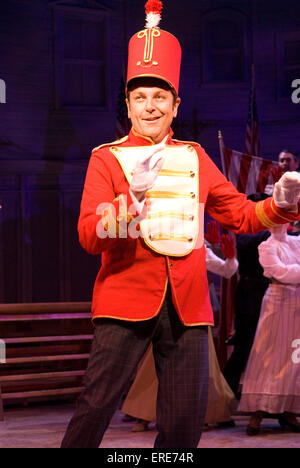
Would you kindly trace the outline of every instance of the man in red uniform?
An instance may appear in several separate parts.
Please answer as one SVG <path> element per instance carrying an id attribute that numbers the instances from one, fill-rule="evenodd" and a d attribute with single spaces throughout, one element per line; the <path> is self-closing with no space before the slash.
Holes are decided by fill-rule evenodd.
<path id="1" fill-rule="evenodd" d="M 157 421 L 158 433 L 154 447 L 165 448 L 196 448 L 201 435 L 206 410 L 208 382 L 208 346 L 207 327 L 214 324 L 207 281 L 203 227 L 204 209 L 226 228 L 236 232 L 252 233 L 299 218 L 300 174 L 289 173 L 279 182 L 272 198 L 256 204 L 248 200 L 233 187 L 220 172 L 199 144 L 173 140 L 170 126 L 179 106 L 178 88 L 181 52 L 179 43 L 175 37 L 157 27 L 160 16 L 161 2 L 153 0 L 146 3 L 147 19 L 146 28 L 134 35 L 129 44 L 127 87 L 127 105 L 133 128 L 128 136 L 116 142 L 100 146 L 93 151 L 86 178 L 78 227 L 80 243 L 90 254 L 102 254 L 102 266 L 95 282 L 92 309 L 95 334 L 85 381 L 85 387 L 63 440 L 62 447 L 97 447 L 140 360 L 152 341 L 159 384 L 157 403 Z"/>

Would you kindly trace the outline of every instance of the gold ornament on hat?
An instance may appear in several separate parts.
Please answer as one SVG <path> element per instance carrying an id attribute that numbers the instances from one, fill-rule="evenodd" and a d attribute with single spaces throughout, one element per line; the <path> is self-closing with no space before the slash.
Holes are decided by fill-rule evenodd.
<path id="1" fill-rule="evenodd" d="M 152 62 L 153 52 L 154 42 L 154 38 L 160 36 L 160 31 L 157 29 L 146 29 L 144 30 L 139 32 L 137 36 L 137 37 L 141 39 L 145 37 L 144 59 L 144 65 L 141 61 L 136 64 L 143 66 L 150 66 L 151 64 L 156 65 L 158 65 L 158 62 Z"/>
<path id="2" fill-rule="evenodd" d="M 137 66 L 148 67 L 154 65 L 158 65 L 158 61 L 152 61 L 153 53 L 154 42 L 154 38 L 160 36 L 160 32 L 158 28 L 159 23 L 161 19 L 161 13 L 163 6 L 161 0 L 148 0 L 145 6 L 146 16 L 146 22 L 145 29 L 139 32 L 136 36 L 140 39 L 145 38 L 145 43 L 143 63 L 142 61 L 137 62 Z"/>

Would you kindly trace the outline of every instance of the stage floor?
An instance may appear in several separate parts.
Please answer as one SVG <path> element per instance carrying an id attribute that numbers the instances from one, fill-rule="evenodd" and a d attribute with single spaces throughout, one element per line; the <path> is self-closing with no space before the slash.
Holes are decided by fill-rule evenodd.
<path id="1" fill-rule="evenodd" d="M 0 423 L 0 448 L 58 448 L 63 437 L 65 429 L 74 409 L 74 405 L 66 403 L 31 405 L 27 407 L 14 407 L 5 409 L 5 421 Z M 245 432 L 249 417 L 239 415 L 235 417 L 236 427 L 223 429 L 206 428 L 198 447 L 203 448 L 300 448 L 300 434 L 295 434 L 291 432 L 283 432 L 275 419 L 263 419 L 261 434 L 254 437 L 247 436 Z M 132 423 L 122 423 L 122 413 L 118 411 L 115 415 L 106 433 L 101 446 L 107 448 L 152 448 L 156 433 L 154 424 L 150 425 L 150 430 L 140 433 L 131 433 Z"/>

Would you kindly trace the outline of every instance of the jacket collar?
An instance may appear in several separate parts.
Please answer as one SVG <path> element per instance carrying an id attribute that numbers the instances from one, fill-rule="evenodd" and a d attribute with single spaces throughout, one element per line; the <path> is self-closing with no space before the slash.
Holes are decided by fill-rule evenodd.
<path id="1" fill-rule="evenodd" d="M 128 138 L 127 142 L 136 146 L 146 146 L 155 145 L 154 141 L 150 137 L 144 136 L 138 133 L 132 128 L 128 136 Z M 171 145 L 169 144 L 174 144 L 172 141 L 173 132 L 171 128 L 170 127 L 168 138 L 166 142 L 166 144 Z"/>

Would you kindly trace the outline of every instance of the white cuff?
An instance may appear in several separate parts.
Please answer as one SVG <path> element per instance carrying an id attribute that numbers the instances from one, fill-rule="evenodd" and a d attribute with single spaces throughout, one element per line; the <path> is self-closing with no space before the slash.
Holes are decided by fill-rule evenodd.
<path id="1" fill-rule="evenodd" d="M 275 205 L 279 208 L 291 211 L 291 212 L 296 213 L 298 212 L 298 202 L 300 195 L 300 174 L 295 171 L 290 172 L 286 172 L 274 186 L 274 191 L 273 196 Z"/>

